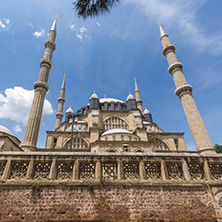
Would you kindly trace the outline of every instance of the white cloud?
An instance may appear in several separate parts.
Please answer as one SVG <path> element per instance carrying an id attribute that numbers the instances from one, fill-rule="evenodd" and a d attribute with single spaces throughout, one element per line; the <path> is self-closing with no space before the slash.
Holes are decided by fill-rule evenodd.
<path id="1" fill-rule="evenodd" d="M 102 25 L 98 22 L 95 23 L 99 26 L 100 26 Z"/>
<path id="2" fill-rule="evenodd" d="M 87 31 L 88 30 L 84 27 L 83 27 L 78 30 L 82 33 L 83 33 Z"/>
<path id="3" fill-rule="evenodd" d="M 2 29 L 6 29 L 6 25 L 0 20 L 0 26 Z"/>
<path id="4" fill-rule="evenodd" d="M 41 31 L 36 31 L 33 33 L 33 37 L 34 36 L 37 38 L 44 36 L 45 32 L 44 29 L 39 30 Z"/>
<path id="5" fill-rule="evenodd" d="M 75 25 L 73 23 L 71 26 L 70 24 L 70 28 L 72 31 L 75 27 Z"/>
<path id="6" fill-rule="evenodd" d="M 10 25 L 10 20 L 8 18 L 4 18 L 5 24 Z"/>
<path id="7" fill-rule="evenodd" d="M 4 18 L 3 20 L 4 21 L 0 20 L 0 32 L 1 30 L 2 29 L 8 31 L 10 26 L 10 20 L 8 18 Z"/>
<path id="8" fill-rule="evenodd" d="M 13 88 L 8 88 L 3 92 L 5 93 L 0 93 L 0 118 L 5 119 L 9 119 L 18 123 L 22 123 L 24 125 L 26 124 L 29 114 L 31 107 L 32 101 L 34 94 L 34 90 L 27 90 L 22 87 L 17 86 Z M 44 105 L 43 111 L 43 115 L 50 114 L 54 113 L 51 104 L 48 100 L 45 100 Z M 16 129 L 19 130 L 19 128 Z"/>
<path id="9" fill-rule="evenodd" d="M 22 132 L 22 129 L 20 125 L 15 125 L 17 126 L 13 127 L 13 130 L 18 133 L 18 132 Z"/>
<path id="10" fill-rule="evenodd" d="M 83 40 L 83 36 L 80 34 L 76 34 L 77 38 L 78 38 L 82 41 Z"/>
<path id="11" fill-rule="evenodd" d="M 79 33 L 76 33 L 77 38 L 79 38 L 81 42 L 85 39 L 86 39 L 90 40 L 91 38 L 92 37 L 84 33 L 88 31 L 85 27 L 81 27 L 79 30 Z"/>
<path id="12" fill-rule="evenodd" d="M 222 33 L 218 33 L 214 35 L 210 35 L 204 32 L 202 28 L 198 25 L 198 21 L 197 10 L 207 1 L 205 0 L 164 0 L 166 1 L 158 0 L 126 0 L 136 5 L 136 10 L 141 13 L 149 17 L 148 21 L 151 23 L 155 23 L 159 22 L 163 23 L 164 27 L 168 26 L 167 27 L 168 31 L 171 27 L 179 33 L 183 37 L 185 41 L 187 41 L 196 47 L 200 51 L 207 51 L 211 53 L 209 54 L 216 55 L 220 55 L 222 52 Z"/>

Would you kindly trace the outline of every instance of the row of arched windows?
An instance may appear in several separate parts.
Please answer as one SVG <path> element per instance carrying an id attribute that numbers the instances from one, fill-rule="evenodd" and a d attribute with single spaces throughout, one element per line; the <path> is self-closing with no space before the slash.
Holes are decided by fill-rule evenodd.
<path id="1" fill-rule="evenodd" d="M 72 143 L 72 150 L 84 150 L 88 149 L 88 146 L 86 142 L 81 138 L 73 138 Z M 70 149 L 70 142 L 72 141 L 68 141 L 65 146 L 65 149 Z"/>
<path id="2" fill-rule="evenodd" d="M 104 130 L 117 129 L 123 129 L 127 130 L 128 129 L 127 124 L 125 121 L 117 117 L 112 117 L 106 120 L 105 121 L 103 127 Z"/>

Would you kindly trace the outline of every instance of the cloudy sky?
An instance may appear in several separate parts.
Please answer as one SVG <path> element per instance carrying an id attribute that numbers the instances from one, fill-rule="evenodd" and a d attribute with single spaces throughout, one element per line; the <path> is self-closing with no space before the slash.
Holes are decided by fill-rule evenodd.
<path id="1" fill-rule="evenodd" d="M 71 105 L 74 110 L 86 105 L 90 96 L 94 90 L 101 99 L 105 95 L 126 101 L 129 91 L 134 92 L 134 77 L 136 77 L 143 101 L 143 106 L 148 108 L 152 113 L 154 121 L 166 132 L 185 132 L 185 140 L 189 150 L 195 150 L 194 142 L 180 102 L 174 93 L 175 87 L 172 77 L 167 71 L 168 66 L 165 58 L 162 54 L 162 47 L 160 42 L 158 22 L 160 22 L 165 31 L 169 34 L 171 42 L 176 46 L 176 52 L 178 59 L 184 64 L 184 73 L 188 83 L 193 86 L 194 97 L 213 144 L 222 144 L 222 70 L 222 27 L 221 0 L 122 0 L 121 5 L 113 9 L 109 15 L 83 21 L 75 16 L 71 0 L 60 1 L 56 0 L 47 1 L 43 0 L 28 1 L 24 0 L 1 0 L 0 15 L 0 72 L 1 76 L 0 87 L 0 124 L 6 126 L 22 141 L 33 95 L 33 84 L 37 80 L 39 72 L 39 62 L 44 52 L 44 43 L 55 16 L 58 14 L 56 48 L 53 57 L 53 67 L 50 72 L 49 81 L 49 91 L 46 95 L 46 99 L 38 143 L 38 147 L 44 147 L 46 136 L 46 130 L 53 130 L 55 125 L 55 113 L 57 109 L 57 101 L 64 73 L 67 73 L 65 110 Z"/>

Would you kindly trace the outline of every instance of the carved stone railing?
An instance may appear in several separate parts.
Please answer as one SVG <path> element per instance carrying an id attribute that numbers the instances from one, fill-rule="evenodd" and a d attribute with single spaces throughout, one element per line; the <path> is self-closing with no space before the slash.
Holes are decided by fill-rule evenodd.
<path id="1" fill-rule="evenodd" d="M 197 153 L 91 153 L 49 152 L 0 152 L 0 184 L 12 183 L 19 184 L 24 182 L 43 181 L 64 183 L 83 182 L 104 182 L 108 181 L 117 182 L 138 182 L 176 183 L 217 183 L 222 182 L 222 155 L 201 155 Z"/>

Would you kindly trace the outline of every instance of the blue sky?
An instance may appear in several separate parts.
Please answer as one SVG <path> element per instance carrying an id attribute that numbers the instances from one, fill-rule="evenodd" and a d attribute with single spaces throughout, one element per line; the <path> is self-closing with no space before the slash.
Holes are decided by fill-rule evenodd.
<path id="1" fill-rule="evenodd" d="M 57 47 L 53 56 L 53 67 L 50 72 L 49 81 L 49 91 L 46 96 L 47 101 L 44 109 L 38 143 L 38 147 L 44 147 L 46 136 L 46 130 L 53 130 L 55 125 L 55 113 L 57 109 L 57 101 L 64 73 L 67 73 L 66 84 L 66 99 L 64 111 L 71 105 L 74 110 L 86 105 L 90 96 L 94 90 L 101 99 L 105 95 L 126 101 L 129 91 L 134 92 L 134 77 L 136 77 L 143 101 L 143 106 L 148 108 L 152 113 L 154 121 L 166 132 L 185 132 L 185 140 L 189 150 L 195 150 L 194 142 L 179 99 L 174 93 L 175 87 L 172 77 L 167 71 L 168 66 L 165 58 L 162 54 L 162 48 L 159 36 L 158 21 L 169 36 L 171 41 L 176 47 L 177 59 L 184 64 L 184 73 L 188 83 L 193 86 L 193 95 L 210 136 L 213 144 L 222 144 L 221 134 L 222 118 L 222 77 L 221 73 L 222 65 L 222 16 L 221 12 L 222 2 L 217 0 L 123 0 L 120 6 L 113 9 L 109 15 L 83 21 L 77 18 L 73 10 L 72 1 L 62 1 L 57 0 L 51 1 L 35 0 L 31 1 L 1 0 L 0 15 L 0 71 L 1 75 L 0 88 L 0 124 L 6 126 L 22 141 L 33 93 L 33 84 L 37 80 L 39 72 L 39 62 L 44 52 L 44 43 L 55 16 L 58 15 L 56 43 Z"/>

